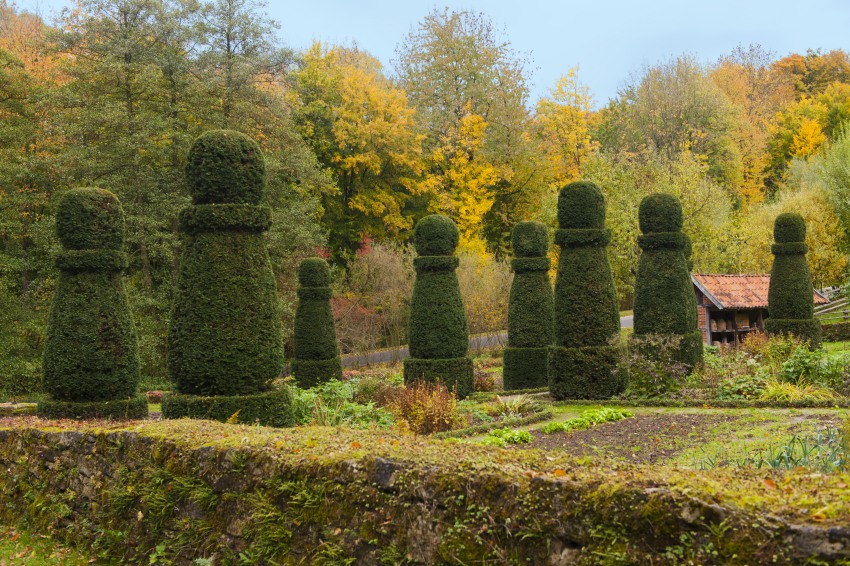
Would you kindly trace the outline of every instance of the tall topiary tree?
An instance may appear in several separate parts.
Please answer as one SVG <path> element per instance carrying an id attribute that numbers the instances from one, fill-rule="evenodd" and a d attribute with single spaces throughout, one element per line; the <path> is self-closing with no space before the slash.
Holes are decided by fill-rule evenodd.
<path id="1" fill-rule="evenodd" d="M 553 295 L 548 273 L 551 260 L 546 256 L 549 242 L 546 227 L 539 222 L 519 222 L 512 231 L 512 245 L 515 257 L 512 261 L 512 268 L 515 274 L 512 283 L 509 300 L 508 327 L 508 344 L 504 352 L 504 386 L 506 390 L 542 387 L 547 386 L 547 349 L 554 341 L 553 314 Z"/>
<path id="2" fill-rule="evenodd" d="M 292 362 L 292 371 L 300 387 L 308 388 L 322 382 L 341 378 L 342 372 L 333 316 L 329 301 L 332 296 L 329 267 L 326 261 L 320 258 L 307 258 L 301 262 L 298 272 L 299 283 L 298 296 L 300 300 L 296 311 L 294 323 L 294 358 Z"/>
<path id="3" fill-rule="evenodd" d="M 806 225 L 802 217 L 796 213 L 783 213 L 775 219 L 774 234 L 775 242 L 771 248 L 775 258 L 772 266 L 768 298 L 768 309 L 769 317 L 765 322 L 765 329 L 768 334 L 781 335 L 792 335 L 809 342 L 810 348 L 817 348 L 821 341 L 821 327 L 819 321 L 815 320 L 813 314 L 813 287 L 806 259 L 807 247 L 805 243 Z"/>
<path id="4" fill-rule="evenodd" d="M 642 251 L 639 261 L 635 287 L 634 318 L 634 346 L 640 348 L 642 336 L 677 336 L 677 345 L 672 357 L 690 369 L 701 363 L 703 352 L 703 337 L 699 329 L 695 295 L 689 273 L 687 255 L 690 243 L 681 230 L 683 223 L 682 209 L 679 201 L 674 195 L 659 193 L 645 197 L 639 207 L 639 226 L 643 233 L 637 240 Z"/>
<path id="5" fill-rule="evenodd" d="M 418 256 L 414 260 L 414 266 L 417 274 L 411 302 L 408 334 L 410 357 L 404 360 L 404 374 L 405 384 L 421 380 L 442 381 L 447 387 L 456 389 L 458 397 L 463 398 L 473 391 L 473 371 L 471 359 L 467 356 L 468 346 L 468 329 L 465 311 L 455 270 L 459 263 L 454 253 L 458 243 L 458 229 L 452 220 L 442 215 L 429 215 L 418 221 L 414 230 L 414 243 Z"/>
<path id="6" fill-rule="evenodd" d="M 605 229 L 605 203 L 599 188 L 589 182 L 575 182 L 561 189 L 558 205 L 558 219 L 560 228 L 556 233 L 555 242 L 561 247 L 554 296 L 555 345 L 550 348 L 548 362 L 548 379 L 551 395 L 557 399 L 578 398 L 586 399 L 607 398 L 623 391 L 625 380 L 619 368 L 620 352 L 619 338 L 620 326 L 615 287 L 606 248 L 610 240 L 610 232 Z"/>
<path id="7" fill-rule="evenodd" d="M 53 399 L 39 403 L 38 411 L 40 415 L 53 418 L 138 418 L 147 415 L 147 399 L 136 395 L 139 378 L 139 367 L 137 335 L 121 277 L 128 261 L 124 252 L 124 214 L 119 200 L 109 191 L 93 188 L 79 188 L 67 192 L 59 203 L 56 218 L 56 230 L 64 250 L 56 260 L 60 273 L 49 316 L 43 362 L 43 386 Z"/>
<path id="8" fill-rule="evenodd" d="M 168 417 L 201 416 L 208 409 L 210 417 L 232 416 L 213 411 L 212 407 L 236 408 L 242 418 L 252 412 L 251 403 L 268 403 L 260 394 L 270 390 L 272 379 L 280 375 L 283 364 L 283 346 L 275 280 L 263 234 L 271 225 L 271 209 L 261 205 L 265 172 L 264 159 L 257 143 L 239 132 L 220 130 L 205 133 L 196 140 L 189 153 L 185 175 L 194 204 L 180 212 L 180 227 L 187 236 L 167 341 L 169 373 L 181 394 L 204 397 L 199 399 L 173 398 L 163 402 L 163 414 Z M 287 424 L 289 406 L 283 406 L 281 415 L 267 415 L 264 421 L 270 424 Z M 237 397 L 230 401 L 211 397 Z"/>

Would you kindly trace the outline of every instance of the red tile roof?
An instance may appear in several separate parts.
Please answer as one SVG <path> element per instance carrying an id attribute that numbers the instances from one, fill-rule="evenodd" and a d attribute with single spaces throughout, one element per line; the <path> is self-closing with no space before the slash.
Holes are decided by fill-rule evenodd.
<path id="1" fill-rule="evenodd" d="M 753 275 L 741 274 L 699 274 L 693 273 L 691 277 L 694 284 L 706 295 L 707 299 L 720 309 L 768 308 L 768 292 L 770 280 L 770 274 L 757 274 Z M 813 299 L 815 304 L 826 304 L 830 301 L 815 291 Z"/>

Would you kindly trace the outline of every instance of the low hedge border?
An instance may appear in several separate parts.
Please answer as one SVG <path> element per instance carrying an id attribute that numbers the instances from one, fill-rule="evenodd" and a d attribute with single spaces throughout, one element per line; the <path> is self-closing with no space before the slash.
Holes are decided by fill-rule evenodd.
<path id="1" fill-rule="evenodd" d="M 821 328 L 823 342 L 837 342 L 850 340 L 850 322 L 836 322 L 834 323 L 822 323 Z"/>
<path id="2" fill-rule="evenodd" d="M 530 414 L 524 417 L 517 417 L 494 422 L 483 423 L 462 429 L 455 430 L 432 434 L 433 437 L 442 439 L 451 438 L 459 438 L 473 436 L 486 433 L 497 428 L 523 426 L 547 420 L 554 416 L 550 409 L 546 408 Z"/>
<path id="3" fill-rule="evenodd" d="M 277 390 L 254 395 L 236 396 L 212 396 L 208 397 L 178 394 L 174 393 L 163 396 L 161 403 L 163 419 L 178 419 L 186 417 L 196 419 L 206 419 L 224 422 L 235 420 L 238 424 L 258 424 L 275 427 L 289 427 L 295 424 L 292 395 L 287 386 Z"/>
<path id="4" fill-rule="evenodd" d="M 579 459 L 555 452 L 507 450 L 470 444 L 456 444 L 389 432 L 316 427 L 281 429 L 185 420 L 134 422 L 131 429 L 118 425 L 64 423 L 64 427 L 30 418 L 3 419 L 0 442 L 0 520 L 59 538 L 111 563 L 147 564 L 154 551 L 161 562 L 187 566 L 201 559 L 217 564 L 323 563 L 516 564 L 597 563 L 600 556 L 617 556 L 616 563 L 768 564 L 839 563 L 850 559 L 850 496 L 846 488 L 847 476 L 723 468 L 706 472 L 632 465 L 601 458 Z"/>
<path id="5" fill-rule="evenodd" d="M 788 408 L 850 408 L 850 398 L 844 398 L 830 401 L 812 400 L 804 400 L 788 402 L 784 402 L 757 400 L 712 400 L 690 399 L 647 399 L 643 400 L 614 398 L 605 401 L 604 406 L 623 407 L 700 407 L 709 409 L 716 408 L 775 408 L 779 409 Z M 569 400 L 553 402 L 555 406 L 560 406 L 574 405 L 579 406 L 598 406 L 602 404 L 599 400 Z"/>
<path id="6" fill-rule="evenodd" d="M 138 396 L 134 398 L 92 402 L 78 402 L 51 400 L 39 400 L 36 413 L 39 417 L 50 419 L 141 419 L 148 417 L 148 402 L 146 396 Z"/>

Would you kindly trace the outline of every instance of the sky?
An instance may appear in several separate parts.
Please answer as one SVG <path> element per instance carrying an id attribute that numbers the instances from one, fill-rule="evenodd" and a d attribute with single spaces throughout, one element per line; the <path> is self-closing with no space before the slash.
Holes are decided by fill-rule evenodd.
<path id="1" fill-rule="evenodd" d="M 353 43 L 377 57 L 391 74 L 397 45 L 431 10 L 444 8 L 485 13 L 518 53 L 530 56 L 532 61 L 530 78 L 531 102 L 547 94 L 561 75 L 578 66 L 580 81 L 590 87 L 596 107 L 604 106 L 632 76 L 639 76 L 642 68 L 688 52 L 704 63 L 713 63 L 739 45 L 759 44 L 779 57 L 812 49 L 850 51 L 850 0 L 704 0 L 697 2 L 682 0 L 571 0 L 553 1 L 531 0 L 476 0 L 435 2 L 415 0 L 270 0 L 265 8 L 270 17 L 279 22 L 281 43 L 296 49 L 305 49 L 314 41 L 347 45 Z M 50 22 L 68 0 L 16 0 L 17 7 L 36 12 Z"/>

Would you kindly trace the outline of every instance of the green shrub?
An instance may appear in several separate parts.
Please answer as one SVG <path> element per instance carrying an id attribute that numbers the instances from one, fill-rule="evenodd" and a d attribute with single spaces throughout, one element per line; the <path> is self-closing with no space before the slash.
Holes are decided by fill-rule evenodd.
<path id="1" fill-rule="evenodd" d="M 288 427 L 295 424 L 292 393 L 285 387 L 280 389 L 252 395 L 224 396 L 201 396 L 178 394 L 163 395 L 161 405 L 163 417 L 172 419 L 181 418 L 205 419 L 223 422 L 251 424 L 258 423 L 265 426 Z"/>
<path id="2" fill-rule="evenodd" d="M 624 356 L 623 365 L 629 376 L 627 393 L 630 397 L 649 398 L 674 394 L 680 391 L 685 384 L 689 368 L 679 360 L 682 337 L 677 335 L 643 335 L 639 341 L 634 341 Z"/>
<path id="3" fill-rule="evenodd" d="M 60 273 L 49 316 L 42 368 L 45 390 L 53 399 L 39 407 L 45 417 L 79 412 L 82 419 L 98 413 L 108 414 L 117 401 L 122 400 L 133 406 L 139 379 L 139 366 L 137 337 L 122 278 L 127 259 L 123 252 L 124 218 L 120 202 L 111 192 L 100 189 L 85 188 L 68 191 L 61 200 L 57 212 L 56 230 L 64 249 L 57 260 Z M 86 403 L 86 407 L 73 408 L 73 403 Z"/>
<path id="4" fill-rule="evenodd" d="M 450 389 L 455 390 L 460 399 L 468 395 L 473 391 L 473 368 L 471 359 L 467 356 L 468 346 L 468 330 L 465 312 L 455 270 L 458 265 L 458 258 L 453 254 L 458 241 L 457 227 L 449 218 L 441 215 L 429 215 L 417 222 L 414 232 L 414 242 L 418 256 L 413 260 L 417 275 L 411 300 L 408 336 L 410 357 L 404 360 L 404 382 L 410 384 L 423 380 L 431 382 L 441 381 Z"/>
<path id="5" fill-rule="evenodd" d="M 717 387 L 716 394 L 717 399 L 730 401 L 733 400 L 750 400 L 759 399 L 767 384 L 767 378 L 761 373 L 746 373 L 721 380 Z"/>
<path id="6" fill-rule="evenodd" d="M 836 322 L 838 323 L 824 324 L 821 326 L 822 332 L 822 338 L 823 342 L 837 342 L 850 340 L 850 322 Z"/>
<path id="7" fill-rule="evenodd" d="M 480 443 L 486 445 L 504 447 L 510 444 L 523 444 L 533 442 L 533 436 L 527 431 L 516 430 L 509 428 L 498 428 L 489 431 L 487 435 Z"/>
<path id="8" fill-rule="evenodd" d="M 667 194 L 655 194 L 644 197 L 639 208 L 639 224 L 643 234 L 637 239 L 641 250 L 635 284 L 633 347 L 640 348 L 647 335 L 678 336 L 674 358 L 689 371 L 701 364 L 703 353 L 703 338 L 698 326 L 696 301 L 685 255 L 687 240 L 682 231 L 682 209 L 677 197 Z M 648 355 L 652 349 L 651 344 L 648 349 L 644 348 L 644 355 Z"/>
<path id="9" fill-rule="evenodd" d="M 590 182 L 578 182 L 565 186 L 560 192 L 558 206 L 559 229 L 554 240 L 561 247 L 554 296 L 554 313 L 555 345 L 549 348 L 548 365 L 548 381 L 551 394 L 557 399 L 592 399 L 607 398 L 622 392 L 625 387 L 624 373 L 618 368 L 620 323 L 616 294 L 606 249 L 610 239 L 610 232 L 604 228 L 605 202 L 599 189 Z"/>
<path id="10" fill-rule="evenodd" d="M 512 268 L 515 273 L 509 294 L 508 329 L 508 344 L 504 352 L 504 389 L 509 390 L 547 386 L 547 349 L 554 341 L 553 312 L 554 307 L 552 289 L 548 273 L 551 261 L 546 256 L 548 249 L 548 234 L 545 226 L 537 222 L 519 222 L 512 232 L 512 244 L 516 258 L 512 260 Z"/>
<path id="11" fill-rule="evenodd" d="M 318 383 L 341 378 L 342 372 L 341 360 L 337 344 L 333 315 L 329 301 L 332 296 L 329 267 L 325 260 L 320 258 L 306 258 L 299 266 L 298 274 L 300 286 L 298 290 L 299 304 L 296 311 L 294 323 L 294 358 L 292 362 L 292 372 L 301 387 L 308 388 Z"/>
<path id="12" fill-rule="evenodd" d="M 370 400 L 366 401 L 358 400 L 358 380 L 341 381 L 331 380 L 307 389 L 293 388 L 293 407 L 295 422 L 304 425 L 331 426 L 344 426 L 354 428 L 387 428 L 394 423 L 393 413 Z"/>
<path id="13" fill-rule="evenodd" d="M 576 430 L 581 430 L 589 428 L 597 424 L 608 422 L 613 422 L 633 417 L 633 413 L 627 410 L 604 407 L 596 409 L 590 409 L 583 411 L 579 417 L 573 418 L 566 421 L 557 421 L 549 422 L 541 428 L 541 431 L 547 434 Z"/>
<path id="14" fill-rule="evenodd" d="M 813 288 L 810 274 L 806 260 L 807 247 L 804 243 L 806 228 L 803 218 L 798 213 L 783 213 L 776 218 L 774 228 L 775 244 L 771 247 L 774 258 L 771 275 L 768 297 L 768 310 L 770 318 L 765 321 L 765 329 L 768 334 L 777 335 L 793 335 L 809 343 L 810 348 L 815 349 L 821 344 L 821 325 L 813 316 Z"/>
<path id="15" fill-rule="evenodd" d="M 187 238 L 181 265 L 168 337 L 168 372 L 180 393 L 205 396 L 253 395 L 269 389 L 271 380 L 280 375 L 283 365 L 283 346 L 275 280 L 263 234 L 270 226 L 270 209 L 256 205 L 263 190 L 263 158 L 253 141 L 237 132 L 218 131 L 205 134 L 197 140 L 190 153 L 187 177 L 194 204 L 180 213 L 180 225 Z"/>

